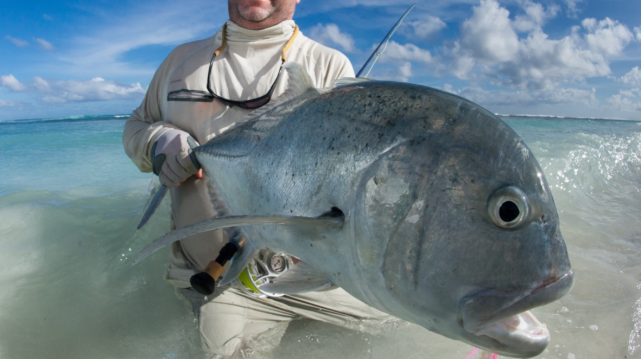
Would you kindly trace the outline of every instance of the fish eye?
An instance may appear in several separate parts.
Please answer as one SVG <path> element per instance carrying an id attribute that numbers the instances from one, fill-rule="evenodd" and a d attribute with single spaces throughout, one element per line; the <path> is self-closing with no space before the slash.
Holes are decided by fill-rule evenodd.
<path id="1" fill-rule="evenodd" d="M 515 228 L 524 222 L 528 217 L 530 211 L 528 198 L 523 191 L 513 186 L 510 186 L 499 189 L 491 195 L 488 205 L 488 212 L 494 223 L 501 228 Z"/>

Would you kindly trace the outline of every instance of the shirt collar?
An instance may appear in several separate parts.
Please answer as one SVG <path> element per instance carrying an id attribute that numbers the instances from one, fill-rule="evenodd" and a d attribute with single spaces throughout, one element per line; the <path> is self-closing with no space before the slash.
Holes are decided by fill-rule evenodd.
<path id="1" fill-rule="evenodd" d="M 252 42 L 268 40 L 276 40 L 282 38 L 290 38 L 295 28 L 295 22 L 292 20 L 286 20 L 278 24 L 268 28 L 260 30 L 251 30 L 242 27 L 229 20 L 227 22 L 227 42 Z"/>

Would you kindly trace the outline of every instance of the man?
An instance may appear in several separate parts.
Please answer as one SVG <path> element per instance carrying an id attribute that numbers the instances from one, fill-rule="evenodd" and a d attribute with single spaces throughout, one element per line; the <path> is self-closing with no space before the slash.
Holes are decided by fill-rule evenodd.
<path id="1" fill-rule="evenodd" d="M 296 5 L 301 0 L 228 0 L 230 21 L 212 38 L 181 45 L 169 54 L 155 74 L 144 100 L 125 125 L 123 140 L 126 152 L 142 172 L 151 172 L 155 158 L 166 158 L 161 167 L 154 169 L 163 184 L 171 188 L 173 227 L 178 228 L 217 216 L 210 202 L 206 182 L 188 157 L 191 138 L 202 144 L 225 131 L 251 111 L 283 93 L 287 86 L 287 75 L 279 70 L 284 60 L 301 63 L 310 75 L 316 87 L 330 87 L 335 79 L 354 76 L 354 71 L 348 59 L 341 53 L 318 44 L 304 36 L 292 20 Z M 349 325 L 358 320 L 384 318 L 384 314 L 367 306 L 340 289 L 271 298 L 259 298 L 234 287 L 217 288 L 213 295 L 205 298 L 190 288 L 189 278 L 204 269 L 216 256 L 227 240 L 221 230 L 187 238 L 172 245 L 168 278 L 192 304 L 198 317 L 203 343 L 213 354 L 228 357 L 258 336 L 269 331 L 277 344 L 289 321 L 302 316 L 340 325 Z"/>

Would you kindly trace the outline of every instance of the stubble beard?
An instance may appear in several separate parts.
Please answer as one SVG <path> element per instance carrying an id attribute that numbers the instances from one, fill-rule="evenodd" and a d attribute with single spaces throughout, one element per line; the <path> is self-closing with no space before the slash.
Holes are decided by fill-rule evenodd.
<path id="1" fill-rule="evenodd" d="M 252 22 L 260 22 L 265 20 L 272 16 L 277 10 L 274 6 L 267 9 L 252 9 L 248 7 L 242 7 L 239 3 L 237 6 L 238 13 L 242 19 Z"/>

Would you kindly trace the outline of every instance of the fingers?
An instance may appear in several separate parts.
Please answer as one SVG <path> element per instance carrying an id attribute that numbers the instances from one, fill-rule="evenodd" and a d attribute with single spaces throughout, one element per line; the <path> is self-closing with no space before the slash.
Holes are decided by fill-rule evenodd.
<path id="1" fill-rule="evenodd" d="M 184 172 L 188 174 L 187 178 L 188 177 L 192 175 L 197 173 L 198 169 L 194 163 L 193 163 L 189 154 L 190 149 L 185 151 L 181 151 L 176 157 L 176 161 L 177 163 Z"/>
<path id="2" fill-rule="evenodd" d="M 173 187 L 177 185 L 181 182 L 182 178 L 173 171 L 169 164 L 166 160 L 162 167 L 159 177 L 161 183 L 167 187 Z"/>
<path id="3" fill-rule="evenodd" d="M 153 157 L 154 173 L 158 173 L 161 183 L 168 187 L 174 187 L 179 185 L 193 175 L 198 173 L 198 169 L 190 155 L 191 147 L 198 145 L 186 132 L 177 129 L 173 129 L 164 133 L 156 142 L 152 148 Z"/>
<path id="4" fill-rule="evenodd" d="M 177 156 L 173 158 L 168 157 L 163 165 L 161 171 L 161 183 L 167 186 L 175 186 L 181 184 L 186 179 L 190 177 L 198 172 L 194 165 L 191 162 L 188 156 L 181 164 L 180 158 Z M 186 167 L 189 167 L 189 170 L 184 167 L 183 163 L 188 162 Z"/>

